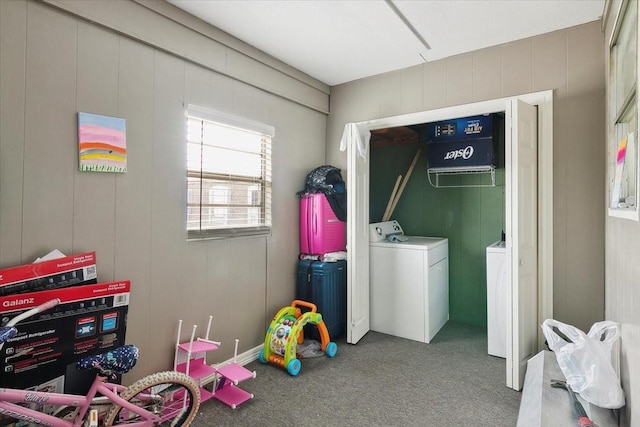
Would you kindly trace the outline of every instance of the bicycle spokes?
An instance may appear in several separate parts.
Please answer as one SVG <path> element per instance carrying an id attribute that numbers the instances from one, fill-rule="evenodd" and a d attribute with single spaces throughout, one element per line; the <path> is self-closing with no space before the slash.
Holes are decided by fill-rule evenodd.
<path id="1" fill-rule="evenodd" d="M 129 402 L 159 417 L 162 423 L 159 425 L 173 425 L 174 420 L 181 426 L 181 421 L 185 414 L 189 412 L 193 404 L 194 397 L 189 389 L 182 384 L 170 383 L 157 385 L 143 390 L 130 398 Z M 135 412 L 126 408 L 122 407 L 114 420 L 114 424 L 126 424 L 141 421 L 141 416 Z"/>

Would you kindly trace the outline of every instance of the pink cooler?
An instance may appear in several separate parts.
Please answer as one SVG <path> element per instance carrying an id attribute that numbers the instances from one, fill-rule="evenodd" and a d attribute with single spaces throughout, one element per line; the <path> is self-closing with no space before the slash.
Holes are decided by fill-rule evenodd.
<path id="1" fill-rule="evenodd" d="M 321 255 L 331 252 L 344 251 L 346 247 L 345 223 L 339 220 L 334 213 L 325 195 L 321 193 L 310 193 L 302 195 L 300 203 L 300 251 L 302 254 L 315 255 Z"/>

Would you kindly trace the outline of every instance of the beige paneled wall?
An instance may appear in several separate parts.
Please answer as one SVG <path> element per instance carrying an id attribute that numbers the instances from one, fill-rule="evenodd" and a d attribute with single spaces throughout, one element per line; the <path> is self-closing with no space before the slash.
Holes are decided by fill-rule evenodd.
<path id="1" fill-rule="evenodd" d="M 126 277 L 130 279 L 133 286 L 139 288 L 139 292 L 132 292 L 131 308 L 128 315 L 128 337 L 132 337 L 140 347 L 143 355 L 150 353 L 152 343 L 156 338 L 154 321 L 159 317 L 158 312 L 149 302 L 156 288 L 151 282 L 152 238 L 152 190 L 154 183 L 154 177 L 150 171 L 150 163 L 153 158 L 154 136 L 154 110 L 153 106 L 155 89 L 153 77 L 156 65 L 155 50 L 125 38 L 119 38 L 118 105 L 118 114 L 122 117 L 133 117 L 135 120 L 127 120 L 127 140 L 136 142 L 127 146 L 128 157 L 138 159 L 143 167 L 128 167 L 127 173 L 117 177 L 115 188 L 115 222 L 117 226 L 113 237 L 115 251 L 113 257 L 114 267 L 114 278 Z M 101 265 L 101 256 L 98 261 Z"/>
<path id="2" fill-rule="evenodd" d="M 640 425 L 640 359 L 640 280 L 640 264 L 637 259 L 640 252 L 640 222 L 607 216 L 605 224 L 606 241 L 605 246 L 605 298 L 606 302 L 605 311 L 607 317 L 621 324 L 621 364 L 620 368 L 623 387 L 627 399 L 625 408 L 621 410 L 620 425 L 624 427 Z M 621 0 L 608 1 L 610 7 L 605 29 L 605 38 L 607 42 L 603 51 L 603 57 L 608 66 L 609 58 L 608 42 L 614 29 L 614 23 L 621 5 Z M 609 147 L 603 145 L 601 150 L 604 157 L 609 151 Z M 611 118 L 615 113 L 607 109 L 607 117 Z M 612 164 L 608 162 L 606 167 L 611 168 Z M 602 180 L 606 185 L 610 185 L 608 181 Z M 606 174 L 607 178 L 614 174 Z"/>
<path id="3" fill-rule="evenodd" d="M 23 208 L 21 217 L 22 225 L 21 255 L 43 254 L 56 247 L 62 247 L 67 251 L 73 248 L 73 221 L 74 195 L 72 191 L 77 164 L 74 144 L 63 144 L 67 135 L 72 135 L 76 127 L 73 119 L 66 117 L 65 112 L 75 108 L 76 88 L 77 21 L 67 16 L 60 16 L 50 9 L 40 9 L 35 5 L 27 3 L 26 26 L 19 33 L 24 34 L 27 41 L 26 50 L 18 53 L 26 58 L 26 71 L 22 83 L 25 87 L 25 118 L 23 134 L 24 143 L 15 154 L 22 154 L 22 159 L 15 155 L 11 161 L 22 161 L 24 166 L 23 176 L 14 176 L 2 181 L 2 186 L 23 184 L 22 193 L 16 195 L 22 197 Z M 2 68 L 11 67 L 12 58 L 2 60 Z M 4 110 L 12 106 L 3 97 Z M 12 156 L 3 156 L 1 161 L 6 164 Z M 2 198 L 3 206 L 13 201 Z M 2 31 L 12 31 L 3 24 Z M 3 246 L 9 244 L 2 239 Z M 65 51 L 59 48 L 66 45 Z M 2 128 L 8 125 L 3 121 Z"/>
<path id="4" fill-rule="evenodd" d="M 210 361 L 222 361 L 232 357 L 235 337 L 240 339 L 240 353 L 263 343 L 267 323 L 276 311 L 293 300 L 298 249 L 298 200 L 295 193 L 303 188 L 305 175 L 314 167 L 325 163 L 326 115 L 320 112 L 321 84 L 307 85 L 308 79 L 293 78 L 269 66 L 270 73 L 259 73 L 264 65 L 234 50 L 233 64 L 222 72 L 212 70 L 212 65 L 226 67 L 227 52 L 208 37 L 181 26 L 134 1 L 102 2 L 90 11 L 97 22 L 116 25 L 118 32 L 87 21 L 72 11 L 96 2 L 44 2 L 17 0 L 0 2 L 0 268 L 27 263 L 55 248 L 68 254 L 96 250 L 99 281 L 130 279 L 132 283 L 127 339 L 141 348 L 142 358 L 132 377 L 171 367 L 178 319 L 184 319 L 183 339 L 187 338 L 192 324 L 197 323 L 203 333 L 209 315 L 213 315 L 212 337 L 224 344 Z M 185 107 L 191 103 L 273 125 L 277 131 L 273 142 L 273 234 L 267 237 L 187 242 L 185 227 L 186 178 Z M 126 118 L 127 132 L 128 170 L 125 174 L 79 173 L 77 163 L 77 114 L 81 111 Z M 171 40 L 171 48 L 194 43 L 210 52 L 206 66 L 171 53 L 170 49 L 139 42 L 149 34 Z M 113 20 L 125 12 L 145 23 L 133 36 L 126 35 L 128 19 Z M 243 75 L 233 76 L 235 67 L 242 68 Z"/>
<path id="5" fill-rule="evenodd" d="M 88 20 L 115 30 L 146 44 L 159 47 L 163 50 L 176 56 L 199 64 L 207 68 L 323 112 L 328 112 L 328 86 L 277 60 L 188 14 L 163 0 L 124 0 L 115 6 L 110 1 L 78 0 L 41 0 L 56 7 Z"/>
<path id="6" fill-rule="evenodd" d="M 554 175 L 554 312 L 557 319 L 588 330 L 592 323 L 604 318 L 604 221 L 603 196 L 604 169 L 602 146 L 604 135 L 604 64 L 602 58 L 603 38 L 600 21 L 464 54 L 414 67 L 333 87 L 331 97 L 331 113 L 328 124 L 327 158 L 330 163 L 345 166 L 346 154 L 339 151 L 339 140 L 345 123 L 362 121 L 552 89 L 554 93 L 554 161 L 551 167 Z"/>

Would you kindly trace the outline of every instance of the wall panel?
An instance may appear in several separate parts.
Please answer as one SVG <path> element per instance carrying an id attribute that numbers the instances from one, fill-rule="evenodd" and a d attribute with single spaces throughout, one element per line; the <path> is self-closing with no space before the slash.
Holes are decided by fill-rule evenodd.
<path id="1" fill-rule="evenodd" d="M 0 76 L 0 237 L 0 267 L 20 264 L 23 260 L 22 255 L 23 190 L 21 184 L 24 171 L 23 161 L 24 161 L 25 88 L 27 28 L 26 22 L 27 12 L 27 4 L 23 2 L 0 2 L 0 62 L 2 69 Z"/>
<path id="2" fill-rule="evenodd" d="M 70 17 L 33 3 L 28 3 L 27 20 L 25 129 L 23 194 L 22 261 L 29 262 L 55 248 L 69 255 L 73 250 L 73 227 L 74 179 L 77 168 L 77 145 L 74 140 L 77 132 L 76 117 L 77 21 Z"/>
<path id="3" fill-rule="evenodd" d="M 73 229 L 73 252 L 78 253 L 90 250 L 96 251 L 98 277 L 100 281 L 113 280 L 114 260 L 114 239 L 104 239 L 105 235 L 113 235 L 115 231 L 115 202 L 116 180 L 120 178 L 121 174 L 101 172 L 79 172 L 77 165 L 74 182 Z M 83 23 L 78 23 L 78 41 L 76 110 L 82 112 L 119 117 L 118 106 L 119 80 L 119 37 L 102 29 Z M 75 144 L 72 139 L 69 144 Z"/>
<path id="4" fill-rule="evenodd" d="M 151 281 L 153 288 L 150 298 L 150 303 L 159 313 L 170 313 L 174 316 L 179 316 L 186 311 L 189 292 L 173 293 L 177 286 L 185 280 L 180 274 L 186 243 L 184 220 L 186 195 L 186 151 L 183 144 L 186 125 L 183 106 L 184 97 L 185 65 L 183 61 L 162 52 L 155 52 L 154 98 L 154 127 L 151 171 L 153 179 L 150 222 L 152 229 L 151 252 Z M 154 354 L 171 356 L 172 347 L 167 341 L 153 341 L 150 348 Z M 159 330 L 166 331 L 174 330 L 176 320 L 168 316 L 161 316 L 154 320 L 154 324 Z M 154 361 L 153 369 L 158 369 L 167 362 L 159 357 Z"/>
<path id="5" fill-rule="evenodd" d="M 473 54 L 467 53 L 445 59 L 446 63 L 446 101 L 447 105 L 458 105 L 473 102 Z"/>
<path id="6" fill-rule="evenodd" d="M 113 278 L 117 280 L 127 279 L 131 281 L 132 290 L 126 335 L 140 348 L 142 360 L 152 359 L 151 342 L 158 338 L 148 332 L 155 329 L 154 322 L 157 311 L 149 304 L 152 293 L 156 291 L 151 280 L 151 228 L 153 175 L 152 174 L 152 152 L 154 109 L 154 82 L 152 78 L 155 68 L 154 52 L 151 48 L 121 37 L 118 76 L 118 115 L 127 119 L 127 154 L 129 167 L 126 173 L 117 177 L 114 203 L 115 219 L 113 264 L 114 262 Z"/>
<path id="7" fill-rule="evenodd" d="M 400 71 L 401 75 L 401 89 L 400 93 L 402 97 L 401 109 L 402 113 L 409 113 L 418 111 L 422 111 L 424 91 L 423 68 L 422 66 L 414 66 Z"/>
<path id="8" fill-rule="evenodd" d="M 379 114 L 382 116 L 387 116 L 403 110 L 403 96 L 402 71 L 397 72 L 391 72 L 381 76 L 379 82 L 380 109 Z"/>
<path id="9" fill-rule="evenodd" d="M 531 82 L 532 72 L 532 38 L 525 39 L 508 43 L 502 45 L 501 60 L 502 71 L 501 72 L 501 85 L 502 89 L 501 94 L 502 97 L 510 96 L 532 92 L 532 86 Z"/>
<path id="10" fill-rule="evenodd" d="M 603 157 L 602 143 L 605 139 L 603 120 L 605 116 L 605 89 L 604 66 L 599 57 L 603 45 L 602 34 L 588 31 L 584 26 L 568 29 L 568 62 L 567 85 L 571 94 L 566 117 L 566 125 L 571 136 L 568 140 L 565 165 L 567 177 L 566 188 L 571 189 L 567 194 L 567 235 L 571 236 L 572 250 L 567 255 L 567 269 L 573 273 L 567 277 L 568 288 L 573 290 L 567 297 L 564 320 L 586 331 L 591 327 L 590 317 L 582 313 L 589 313 L 593 316 L 604 312 L 604 264 L 603 259 L 604 237 L 603 229 L 604 219 L 605 170 L 603 166 Z M 584 209 L 591 204 L 595 205 L 593 209 Z M 589 265 L 589 270 L 583 267 Z"/>
<path id="11" fill-rule="evenodd" d="M 447 104 L 447 60 L 442 60 L 440 61 L 429 62 L 423 65 L 423 102 L 422 109 L 425 110 L 434 109 Z"/>
<path id="12" fill-rule="evenodd" d="M 501 74 L 501 46 L 496 46 L 473 52 L 472 57 L 473 62 L 472 67 L 473 78 L 472 85 L 472 97 L 474 102 L 485 100 L 500 98 L 501 84 L 500 76 Z"/>

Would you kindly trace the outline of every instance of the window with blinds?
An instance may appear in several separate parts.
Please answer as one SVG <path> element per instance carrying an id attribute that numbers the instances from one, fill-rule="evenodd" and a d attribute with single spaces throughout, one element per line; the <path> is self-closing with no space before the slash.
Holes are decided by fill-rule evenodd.
<path id="1" fill-rule="evenodd" d="M 187 116 L 187 231 L 189 239 L 218 238 L 269 234 L 271 230 L 271 144 L 274 133 L 273 127 L 241 118 L 189 105 Z"/>

